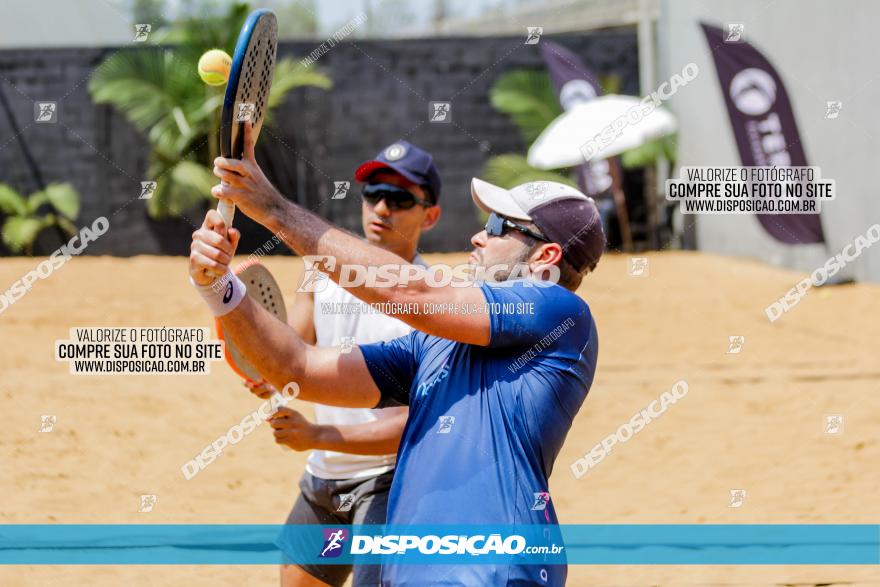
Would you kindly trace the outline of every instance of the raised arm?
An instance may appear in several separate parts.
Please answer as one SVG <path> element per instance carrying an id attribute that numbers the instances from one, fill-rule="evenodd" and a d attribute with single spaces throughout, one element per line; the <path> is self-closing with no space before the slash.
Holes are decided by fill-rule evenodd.
<path id="1" fill-rule="evenodd" d="M 246 294 L 235 308 L 219 317 L 224 334 L 233 340 L 246 359 L 277 389 L 283 389 L 288 383 L 295 382 L 300 388 L 299 398 L 313 402 L 345 407 L 375 407 L 379 401 L 380 393 L 359 350 L 354 348 L 350 353 L 340 353 L 334 348 L 321 348 L 306 344 L 292 327 L 279 321 Z M 213 209 L 207 213 L 203 226 L 194 233 L 190 258 L 190 273 L 193 280 L 203 291 L 210 291 L 213 282 L 227 273 L 240 236 L 236 229 L 227 230 L 218 212 Z"/>
<path id="2" fill-rule="evenodd" d="M 280 406 L 270 420 L 276 442 L 295 450 L 325 450 L 362 455 L 386 455 L 396 453 L 408 414 L 408 407 L 385 407 L 386 416 L 372 421 L 358 424 L 338 425 L 313 423 L 295 409 Z M 312 292 L 297 291 L 293 301 L 287 309 L 288 323 L 304 342 L 310 345 L 316 345 L 316 336 L 314 320 L 314 296 Z M 253 393 L 263 399 L 267 399 L 277 390 L 274 386 L 266 384 L 246 385 Z"/>
<path id="3" fill-rule="evenodd" d="M 335 265 L 325 265 L 326 272 L 334 281 L 339 282 L 342 265 L 374 266 L 381 265 L 408 266 L 408 261 L 334 226 L 310 211 L 284 198 L 270 183 L 255 160 L 249 123 L 244 135 L 244 158 L 240 160 L 219 158 L 215 160 L 214 173 L 224 182 L 211 189 L 214 197 L 230 199 L 246 214 L 275 233 L 283 235 L 285 243 L 300 255 L 313 255 L 334 257 Z M 432 312 L 424 310 L 445 304 L 454 304 L 460 307 L 482 305 L 486 300 L 478 287 L 433 287 L 423 275 L 408 280 L 407 285 L 400 287 L 348 287 L 351 293 L 367 303 L 387 303 L 391 314 L 420 331 L 453 340 L 480 345 L 488 344 L 490 336 L 489 316 L 483 312 L 464 314 L 449 312 Z M 414 304 L 421 310 L 417 313 L 406 311 Z"/>

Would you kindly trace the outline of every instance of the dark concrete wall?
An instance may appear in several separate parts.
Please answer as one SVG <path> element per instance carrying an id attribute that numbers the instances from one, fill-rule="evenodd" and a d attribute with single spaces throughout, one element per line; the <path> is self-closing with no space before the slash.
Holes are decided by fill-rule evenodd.
<path id="1" fill-rule="evenodd" d="M 352 180 L 355 166 L 401 136 L 434 153 L 443 177 L 443 220 L 423 239 L 423 251 L 463 250 L 479 224 L 467 190 L 470 177 L 480 174 L 487 159 L 496 154 L 525 151 L 515 125 L 489 105 L 488 89 L 498 76 L 511 69 L 543 66 L 536 47 L 523 44 L 523 37 L 491 37 L 345 42 L 337 45 L 319 59 L 316 65 L 334 80 L 332 91 L 296 90 L 276 112 L 275 123 L 261 135 L 258 156 L 274 183 L 288 196 L 351 230 L 359 230 L 360 203 L 355 190 L 345 200 L 329 200 L 334 180 Z M 202 212 L 197 210 L 187 219 L 155 221 L 148 217 L 143 201 L 136 200 L 147 169 L 149 145 L 125 119 L 110 107 L 93 105 L 86 88 L 91 71 L 114 49 L 21 50 L 0 52 L 0 83 L 22 132 L 17 138 L 4 113 L 0 111 L 0 180 L 26 193 L 38 188 L 17 141 L 25 140 L 45 181 L 70 181 L 80 192 L 83 204 L 79 224 L 90 223 L 96 216 L 112 214 L 110 231 L 87 250 L 88 254 L 187 254 L 192 223 L 198 223 Z M 631 29 L 553 37 L 579 54 L 600 75 L 616 73 L 622 81 L 621 93 L 638 94 L 637 50 L 635 33 Z M 253 251 L 271 235 L 240 215 L 236 221 L 245 234 L 241 252 Z M 57 124 L 34 124 L 33 105 L 34 100 L 51 100 L 59 102 Z M 452 124 L 428 122 L 429 101 L 452 101 Z M 316 48 L 316 43 L 286 42 L 279 47 L 280 56 L 302 57 Z M 38 252 L 49 252 L 60 242 L 54 233 L 42 236 Z"/>

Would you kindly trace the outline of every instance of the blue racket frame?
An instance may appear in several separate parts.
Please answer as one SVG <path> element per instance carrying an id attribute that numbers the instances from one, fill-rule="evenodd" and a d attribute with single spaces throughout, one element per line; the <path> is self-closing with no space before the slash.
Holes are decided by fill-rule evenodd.
<path id="1" fill-rule="evenodd" d="M 255 31 L 260 30 L 260 26 L 267 24 L 277 31 L 274 12 L 267 9 L 260 9 L 252 12 L 247 18 L 238 37 L 226 90 L 221 118 L 220 146 L 221 156 L 241 159 L 243 150 L 242 139 L 244 123 L 236 121 L 236 105 L 243 74 L 245 83 L 258 82 L 264 93 L 263 103 L 256 102 L 253 122 L 255 131 L 259 131 L 265 111 L 277 49 L 277 32 L 268 40 L 269 46 L 262 49 L 268 49 L 271 54 L 268 78 L 265 71 L 256 72 L 245 68 L 249 55 L 248 49 Z M 263 19 L 271 19 L 271 23 L 264 23 Z"/>
<path id="2" fill-rule="evenodd" d="M 236 114 L 240 103 L 253 103 L 254 109 L 251 119 L 253 123 L 253 140 L 256 141 L 261 129 L 270 90 L 277 53 L 277 21 L 273 12 L 266 9 L 260 9 L 251 13 L 247 18 L 238 37 L 226 89 L 221 117 L 220 140 L 220 152 L 223 157 L 241 159 L 243 152 L 243 123 Z M 231 227 L 236 207 L 230 200 L 221 199 L 218 205 L 218 210 L 226 226 Z"/>

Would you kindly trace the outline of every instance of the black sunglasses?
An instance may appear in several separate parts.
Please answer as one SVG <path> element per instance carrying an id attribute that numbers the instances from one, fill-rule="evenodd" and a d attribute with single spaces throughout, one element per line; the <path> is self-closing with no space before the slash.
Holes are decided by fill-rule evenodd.
<path id="1" fill-rule="evenodd" d="M 551 242 L 546 237 L 526 227 L 516 223 L 504 217 L 492 212 L 489 216 L 488 220 L 485 226 L 485 230 L 489 236 L 495 236 L 499 237 L 504 235 L 509 230 L 514 230 L 540 241 L 547 242 Z"/>
<path id="2" fill-rule="evenodd" d="M 365 184 L 362 189 L 362 199 L 371 205 L 375 205 L 384 199 L 387 205 L 390 210 L 407 210 L 412 208 L 417 204 L 427 207 L 434 206 L 432 202 L 420 198 L 403 188 L 390 184 L 381 183 L 377 184 Z"/>

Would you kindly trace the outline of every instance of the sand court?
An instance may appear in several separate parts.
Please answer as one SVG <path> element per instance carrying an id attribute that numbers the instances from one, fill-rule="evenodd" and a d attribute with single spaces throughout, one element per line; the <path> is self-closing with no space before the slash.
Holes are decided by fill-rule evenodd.
<path id="1" fill-rule="evenodd" d="M 641 524 L 833 523 L 866 524 L 880 522 L 880 443 L 875 436 L 880 415 L 880 373 L 875 346 L 880 329 L 880 286 L 867 284 L 814 288 L 790 311 L 771 324 L 763 310 L 803 278 L 801 274 L 746 260 L 694 253 L 647 253 L 648 271 L 638 278 L 629 274 L 630 257 L 607 254 L 579 291 L 593 310 L 601 337 L 597 378 L 558 459 L 551 480 L 551 493 L 562 523 Z M 180 466 L 260 405 L 223 362 L 211 362 L 208 375 L 70 375 L 67 363 L 54 360 L 54 345 L 76 327 L 213 327 L 210 315 L 188 283 L 186 259 L 165 257 L 77 257 L 0 313 L 3 377 L 0 387 L 5 423 L 0 439 L 2 523 L 256 523 L 282 523 L 294 499 L 306 455 L 277 448 L 264 423 L 188 481 Z M 665 585 L 880 584 L 877 567 L 570 566 L 569 585 Z M 0 566 L 1 585 L 275 585 L 276 567 L 117 566 Z M 687 381 L 688 393 L 578 477 L 570 466 L 680 380 Z M 298 259 L 277 257 L 264 260 L 287 294 L 293 294 L 302 269 Z M 32 269 L 39 259 L 3 259 L 0 282 L 7 286 Z M 427 262 L 464 263 L 466 254 L 425 255 Z M 156 495 L 152 511 L 140 512 L 143 495 Z M 827 432 L 828 417 L 841 416 L 836 433 Z M 40 432 L 44 416 L 54 416 L 51 432 Z M 740 507 L 730 507 L 734 490 L 743 490 Z M 310 417 L 311 406 L 296 400 L 292 405 Z"/>

